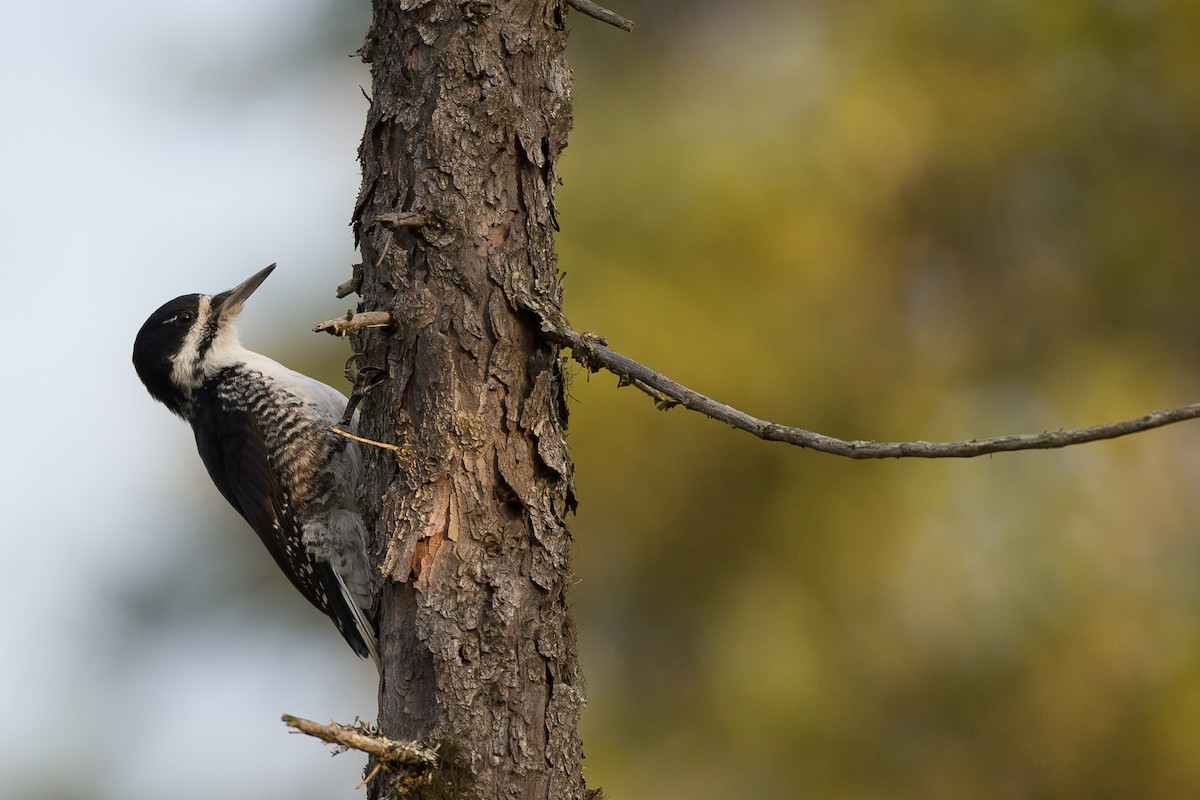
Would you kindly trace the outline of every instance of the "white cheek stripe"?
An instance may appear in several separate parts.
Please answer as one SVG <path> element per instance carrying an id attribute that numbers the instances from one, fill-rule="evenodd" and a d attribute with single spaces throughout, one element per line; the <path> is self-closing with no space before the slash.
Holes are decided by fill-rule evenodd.
<path id="1" fill-rule="evenodd" d="M 211 310 L 211 298 L 203 295 L 199 301 L 196 321 L 192 326 L 178 353 L 172 357 L 172 368 L 171 379 L 173 384 L 189 392 L 197 387 L 202 376 L 197 372 L 199 349 L 204 334 L 207 329 Z"/>

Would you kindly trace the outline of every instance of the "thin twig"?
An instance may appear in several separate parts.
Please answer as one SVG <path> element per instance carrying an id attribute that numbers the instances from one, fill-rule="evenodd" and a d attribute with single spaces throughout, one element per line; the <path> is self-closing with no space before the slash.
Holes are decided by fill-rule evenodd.
<path id="1" fill-rule="evenodd" d="M 390 230 L 405 228 L 416 228 L 428 225 L 432 222 L 432 216 L 424 211 L 396 212 L 379 214 L 373 218 L 372 222 L 377 223 Z"/>
<path id="2" fill-rule="evenodd" d="M 386 232 L 385 240 L 384 244 L 374 265 L 377 269 L 381 266 L 387 255 L 394 241 L 394 235 L 393 230 L 389 228 Z"/>
<path id="3" fill-rule="evenodd" d="M 397 452 L 401 451 L 399 446 L 376 441 L 360 437 L 356 435 L 347 432 L 336 427 L 329 429 L 333 433 L 358 442 Z"/>
<path id="4" fill-rule="evenodd" d="M 679 402 L 645 383 L 639 380 L 619 376 L 619 387 L 632 386 L 638 389 L 653 399 L 657 408 L 665 411 L 679 404 Z"/>
<path id="5" fill-rule="evenodd" d="M 388 766 L 434 768 L 438 766 L 440 759 L 436 748 L 430 748 L 418 742 L 403 742 L 389 739 L 363 725 L 351 726 L 334 722 L 327 725 L 285 714 L 281 720 L 296 731 L 342 747 L 360 751 L 375 757 L 379 762 Z"/>
<path id="6" fill-rule="evenodd" d="M 573 357 L 589 370 L 606 369 L 654 397 L 661 409 L 663 403 L 661 395 L 678 404 L 768 441 L 776 441 L 835 455 L 858 459 L 915 458 L 968 458 L 992 453 L 1039 449 L 1053 449 L 1124 436 L 1179 422 L 1200 418 L 1200 403 L 1150 412 L 1134 419 L 1073 430 L 1056 430 L 1033 434 L 1014 434 L 955 442 L 845 440 L 760 419 L 694 391 L 649 368 L 610 349 L 601 337 L 574 331 L 561 315 L 530 306 L 541 318 L 543 332 L 547 339 L 571 350 Z"/>
<path id="7" fill-rule="evenodd" d="M 566 0 L 568 5 L 586 15 L 614 26 L 627 32 L 632 31 L 634 23 L 618 14 L 599 5 L 591 0 Z"/>
<path id="8" fill-rule="evenodd" d="M 383 761 L 376 761 L 371 769 L 363 779 L 355 788 L 360 789 L 368 786 L 377 776 L 383 767 Z"/>
<path id="9" fill-rule="evenodd" d="M 326 332 L 336 336 L 343 336 L 369 328 L 383 328 L 390 327 L 393 321 L 389 312 L 383 311 L 366 311 L 354 313 L 349 311 L 344 317 L 325 321 L 313 326 L 313 332 Z"/>

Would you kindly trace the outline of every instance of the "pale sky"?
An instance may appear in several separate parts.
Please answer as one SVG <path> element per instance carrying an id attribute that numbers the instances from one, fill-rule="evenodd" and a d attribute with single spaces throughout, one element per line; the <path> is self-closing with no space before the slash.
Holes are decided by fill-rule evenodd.
<path id="1" fill-rule="evenodd" d="M 0 584 L 0 642 L 0 798 L 86 798 L 353 797 L 363 760 L 350 753 L 332 760 L 316 742 L 287 733 L 278 716 L 286 712 L 323 720 L 374 715 L 374 668 L 357 660 L 336 634 L 308 636 L 261 616 L 245 619 L 221 578 L 241 588 L 247 579 L 234 568 L 225 576 L 203 555 L 244 532 L 203 474 L 186 426 L 149 400 L 129 363 L 133 336 L 150 311 L 177 294 L 227 289 L 273 260 L 281 266 L 246 309 L 243 342 L 277 357 L 310 350 L 337 375 L 346 345 L 308 333 L 311 323 L 344 312 L 350 302 L 331 295 L 355 259 L 348 222 L 359 180 L 355 155 L 366 105 L 358 87 L 369 80 L 363 65 L 345 56 L 297 69 L 289 63 L 324 3 L 152 2 L 9 4 L 0 7 L 0 89 L 6 108 L 0 132 L 0 256 L 8 288 L 0 298 L 7 434 L 3 474 L 5 578 Z M 167 610 L 152 607 L 163 596 L 177 598 Z"/>

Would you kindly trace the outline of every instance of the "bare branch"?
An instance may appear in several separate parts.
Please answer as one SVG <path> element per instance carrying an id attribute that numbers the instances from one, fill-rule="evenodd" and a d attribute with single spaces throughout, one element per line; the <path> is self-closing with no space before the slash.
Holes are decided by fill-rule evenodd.
<path id="1" fill-rule="evenodd" d="M 594 372 L 602 368 L 618 375 L 624 384 L 631 384 L 654 397 L 659 408 L 678 404 L 768 441 L 776 441 L 835 455 L 858 459 L 911 458 L 967 458 L 999 452 L 1039 449 L 1053 449 L 1124 436 L 1200 417 L 1200 403 L 1150 412 L 1134 419 L 1075 430 L 1056 430 L 1033 434 L 1014 434 L 956 442 L 843 440 L 803 429 L 762 420 L 696 392 L 645 366 L 610 349 L 602 337 L 574 331 L 560 315 L 550 314 L 531 303 L 530 307 L 541 319 L 543 332 L 547 339 L 571 350 L 574 358 L 588 370 Z"/>
<path id="2" fill-rule="evenodd" d="M 354 441 L 397 452 L 401 451 L 399 446 L 390 444 L 364 438 L 350 433 L 333 426 L 330 432 Z"/>
<path id="3" fill-rule="evenodd" d="M 439 765 L 440 759 L 437 749 L 428 747 L 418 742 L 405 742 L 388 739 L 372 728 L 361 723 L 351 726 L 334 722 L 328 725 L 284 714 L 281 721 L 296 731 L 345 748 L 357 750 L 375 757 L 385 767 L 404 767 L 435 768 Z"/>
<path id="4" fill-rule="evenodd" d="M 392 324 L 392 318 L 389 312 L 383 311 L 367 311 L 358 313 L 348 312 L 345 317 L 329 320 L 319 323 L 313 327 L 313 332 L 326 332 L 336 336 L 343 336 L 369 328 L 386 328 Z"/>
<path id="5" fill-rule="evenodd" d="M 377 223 L 390 230 L 423 227 L 432 223 L 432 216 L 423 210 L 413 212 L 399 212 L 380 214 L 373 218 L 372 222 Z"/>
<path id="6" fill-rule="evenodd" d="M 586 15 L 614 26 L 627 32 L 632 31 L 634 23 L 618 14 L 599 5 L 591 0 L 566 0 L 568 5 Z"/>
<path id="7" fill-rule="evenodd" d="M 352 266 L 352 276 L 336 288 L 336 297 L 341 300 L 353 293 L 358 293 L 361 287 L 363 276 L 363 264 L 357 263 Z"/>

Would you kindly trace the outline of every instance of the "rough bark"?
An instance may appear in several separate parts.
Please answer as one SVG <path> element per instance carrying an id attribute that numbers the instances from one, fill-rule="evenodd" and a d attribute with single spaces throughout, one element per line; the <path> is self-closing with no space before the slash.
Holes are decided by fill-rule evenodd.
<path id="1" fill-rule="evenodd" d="M 353 221 L 363 258 L 360 309 L 391 312 L 395 327 L 355 334 L 359 364 L 383 369 L 386 378 L 362 402 L 360 434 L 401 446 L 398 452 L 368 447 L 369 483 L 362 496 L 375 531 L 374 554 L 383 576 L 380 617 L 383 668 L 378 722 L 388 737 L 441 744 L 447 767 L 415 797 L 585 798 L 577 722 L 582 700 L 573 627 L 565 596 L 570 538 L 563 518 L 574 502 L 571 467 L 564 441 L 566 414 L 559 351 L 540 337 L 536 320 L 524 311 L 531 296 L 558 307 L 561 295 L 553 246 L 556 159 L 565 145 L 571 118 L 564 13 L 554 0 L 374 0 L 374 18 L 361 55 L 373 68 L 369 112 L 360 154 L 364 178 Z M 385 798 L 395 792 L 377 783 L 372 795 Z M 423 213 L 430 223 L 415 226 L 410 212 Z"/>

